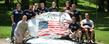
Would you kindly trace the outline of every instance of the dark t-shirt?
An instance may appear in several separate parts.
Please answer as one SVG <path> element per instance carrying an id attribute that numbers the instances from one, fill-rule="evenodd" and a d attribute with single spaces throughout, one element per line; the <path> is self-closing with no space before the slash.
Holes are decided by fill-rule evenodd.
<path id="1" fill-rule="evenodd" d="M 69 26 L 69 30 L 70 28 L 72 32 L 78 30 L 80 27 L 80 25 L 76 23 L 73 24 L 72 22 Z"/>
<path id="2" fill-rule="evenodd" d="M 27 16 L 27 20 L 31 19 L 31 17 L 34 17 L 36 15 L 34 11 L 26 10 L 23 12 L 24 13 L 22 14 Z"/>
<path id="3" fill-rule="evenodd" d="M 51 12 L 55 12 L 58 11 L 57 8 L 51 8 L 53 7 L 49 8 L 50 13 Z"/>
<path id="4" fill-rule="evenodd" d="M 37 8 L 39 9 L 39 13 L 43 13 L 48 12 L 48 9 L 47 8 L 41 9 L 43 8 Z"/>
<path id="5" fill-rule="evenodd" d="M 34 9 L 35 14 L 38 14 L 39 16 L 39 9 L 35 10 Z"/>
<path id="6" fill-rule="evenodd" d="M 14 20 L 15 23 L 17 23 L 21 20 L 23 15 L 22 16 L 23 12 L 24 11 L 15 9 L 13 12 Z"/>

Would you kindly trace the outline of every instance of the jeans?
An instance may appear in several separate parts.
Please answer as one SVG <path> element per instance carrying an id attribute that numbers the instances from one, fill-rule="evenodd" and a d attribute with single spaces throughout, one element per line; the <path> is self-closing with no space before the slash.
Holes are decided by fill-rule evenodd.
<path id="1" fill-rule="evenodd" d="M 17 25 L 17 23 L 13 24 L 12 23 L 12 27 L 11 36 L 11 40 L 13 40 L 14 35 L 14 31 Z"/>

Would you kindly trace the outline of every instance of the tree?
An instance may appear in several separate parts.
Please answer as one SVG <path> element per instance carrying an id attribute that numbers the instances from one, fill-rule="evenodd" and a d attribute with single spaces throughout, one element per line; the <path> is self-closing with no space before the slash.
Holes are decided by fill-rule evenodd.
<path id="1" fill-rule="evenodd" d="M 8 8 L 6 9 L 11 10 L 13 4 L 13 0 L 5 0 L 5 8 Z"/>
<path id="2" fill-rule="evenodd" d="M 21 0 L 22 9 L 24 10 L 29 8 L 29 0 Z"/>
<path id="3" fill-rule="evenodd" d="M 21 9 L 24 10 L 29 8 L 29 0 L 24 1 L 26 0 L 17 0 L 17 4 L 18 2 L 21 6 Z"/>
<path id="4" fill-rule="evenodd" d="M 104 8 L 105 3 L 104 5 L 104 0 L 98 0 L 98 4 L 99 8 L 98 6 L 98 11 L 103 11 L 104 12 L 105 8 L 104 10 L 105 6 Z"/>
<path id="5" fill-rule="evenodd" d="M 70 0 L 71 5 L 72 4 L 76 4 L 77 5 L 78 0 Z"/>
<path id="6" fill-rule="evenodd" d="M 107 7 L 109 13 L 109 0 L 107 0 Z"/>

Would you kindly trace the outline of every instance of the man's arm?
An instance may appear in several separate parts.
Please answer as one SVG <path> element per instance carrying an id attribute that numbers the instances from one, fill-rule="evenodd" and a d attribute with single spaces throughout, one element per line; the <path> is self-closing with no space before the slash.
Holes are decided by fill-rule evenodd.
<path id="1" fill-rule="evenodd" d="M 70 28 L 69 31 L 71 34 L 73 33 Z"/>
<path id="2" fill-rule="evenodd" d="M 14 16 L 12 14 L 11 17 L 12 24 L 14 24 Z"/>
<path id="3" fill-rule="evenodd" d="M 80 22 L 82 28 L 84 28 L 83 23 L 83 21 Z"/>
<path id="4" fill-rule="evenodd" d="M 80 15 L 79 14 L 80 22 L 82 20 L 82 16 Z"/>

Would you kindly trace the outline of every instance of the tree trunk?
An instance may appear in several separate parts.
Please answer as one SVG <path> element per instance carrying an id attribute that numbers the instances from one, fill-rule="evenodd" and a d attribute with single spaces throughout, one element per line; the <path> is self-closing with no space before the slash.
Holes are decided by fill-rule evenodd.
<path id="1" fill-rule="evenodd" d="M 5 0 L 5 7 L 8 8 L 9 8 L 10 2 L 10 0 Z"/>
<path id="2" fill-rule="evenodd" d="M 100 11 L 104 12 L 104 0 L 98 0 L 98 4 L 99 6 L 98 11 Z"/>
<path id="3" fill-rule="evenodd" d="M 108 3 L 107 7 L 109 13 L 109 0 L 107 0 L 107 5 Z"/>
<path id="4" fill-rule="evenodd" d="M 5 0 L 5 8 L 9 10 L 11 10 L 13 2 L 13 0 Z"/>

